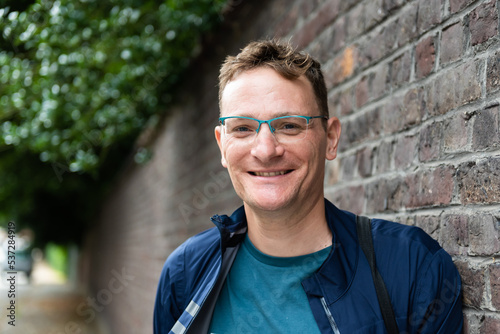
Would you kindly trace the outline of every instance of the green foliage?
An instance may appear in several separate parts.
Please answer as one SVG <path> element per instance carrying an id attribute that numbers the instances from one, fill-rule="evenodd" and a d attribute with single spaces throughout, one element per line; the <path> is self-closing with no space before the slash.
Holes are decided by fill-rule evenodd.
<path id="1" fill-rule="evenodd" d="M 66 247 L 52 243 L 48 243 L 45 248 L 45 256 L 48 263 L 54 270 L 58 271 L 62 275 L 66 276 L 68 272 L 68 250 Z"/>
<path id="2" fill-rule="evenodd" d="M 75 208 L 73 216 L 62 219 L 83 219 L 74 201 L 90 201 L 100 187 L 100 180 L 110 177 L 129 150 L 134 139 L 147 123 L 156 120 L 158 116 L 174 98 L 176 84 L 192 58 L 199 52 L 199 42 L 201 35 L 219 21 L 219 14 L 226 0 L 167 0 L 163 1 L 115 0 L 100 1 L 96 0 L 17 1 L 17 7 L 4 4 L 0 12 L 0 147 L 0 220 L 16 219 L 31 225 L 47 219 L 39 214 L 48 207 L 53 207 L 52 222 L 66 204 Z M 143 149 L 136 160 L 140 161 L 146 155 Z M 44 209 L 34 200 L 43 198 Z M 48 199 L 59 203 L 46 203 Z M 83 210 L 88 211 L 87 205 L 83 205 Z"/>

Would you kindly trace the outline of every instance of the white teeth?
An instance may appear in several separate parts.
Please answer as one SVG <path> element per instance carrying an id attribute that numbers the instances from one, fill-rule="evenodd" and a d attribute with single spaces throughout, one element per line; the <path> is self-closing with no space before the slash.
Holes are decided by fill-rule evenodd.
<path id="1" fill-rule="evenodd" d="M 273 176 L 283 175 L 287 172 L 285 171 L 280 171 L 278 172 L 255 172 L 255 175 L 258 176 L 270 177 Z"/>

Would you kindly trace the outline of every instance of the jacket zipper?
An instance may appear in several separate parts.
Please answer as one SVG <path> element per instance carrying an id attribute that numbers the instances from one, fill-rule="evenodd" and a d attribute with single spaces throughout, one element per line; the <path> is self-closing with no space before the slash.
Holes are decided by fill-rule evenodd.
<path id="1" fill-rule="evenodd" d="M 340 334 L 340 332 L 336 323 L 327 305 L 326 301 L 324 297 L 321 297 L 320 300 L 324 310 L 329 322 L 334 334 Z"/>

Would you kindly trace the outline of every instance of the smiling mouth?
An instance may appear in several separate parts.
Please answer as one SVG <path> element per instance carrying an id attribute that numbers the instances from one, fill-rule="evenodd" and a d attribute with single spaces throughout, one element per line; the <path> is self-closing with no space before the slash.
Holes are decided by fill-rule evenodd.
<path id="1" fill-rule="evenodd" d="M 268 172 L 251 172 L 249 173 L 255 176 L 270 177 L 284 175 L 289 173 L 293 170 L 288 170 L 284 171 Z"/>

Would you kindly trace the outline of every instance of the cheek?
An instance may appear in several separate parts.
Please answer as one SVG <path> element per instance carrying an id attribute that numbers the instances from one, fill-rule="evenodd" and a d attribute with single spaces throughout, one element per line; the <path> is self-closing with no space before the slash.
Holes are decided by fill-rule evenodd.
<path id="1" fill-rule="evenodd" d="M 224 148 L 223 159 L 225 159 L 226 167 L 226 168 L 231 169 L 235 167 L 238 163 L 241 163 L 245 155 L 245 151 L 243 148 L 233 145 L 230 141 L 225 143 Z"/>
<path id="2" fill-rule="evenodd" d="M 326 140 L 322 140 L 322 138 L 314 138 L 317 140 L 310 140 L 306 145 L 302 145 L 303 148 L 300 151 L 300 153 L 303 158 L 311 163 L 323 163 L 323 160 L 325 160 L 326 150 Z"/>

